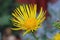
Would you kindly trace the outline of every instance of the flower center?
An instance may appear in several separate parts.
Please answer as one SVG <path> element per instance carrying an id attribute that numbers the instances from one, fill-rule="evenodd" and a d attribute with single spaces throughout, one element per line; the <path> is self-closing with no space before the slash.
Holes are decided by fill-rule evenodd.
<path id="1" fill-rule="evenodd" d="M 37 24 L 37 20 L 34 18 L 30 18 L 26 20 L 24 24 L 25 27 L 30 30 L 34 30 L 36 28 Z"/>

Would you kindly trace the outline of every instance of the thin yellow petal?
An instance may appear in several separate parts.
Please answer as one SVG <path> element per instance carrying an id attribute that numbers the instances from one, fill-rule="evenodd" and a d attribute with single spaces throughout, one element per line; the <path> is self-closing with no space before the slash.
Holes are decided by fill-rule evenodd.
<path id="1" fill-rule="evenodd" d="M 31 31 L 29 30 L 28 30 L 22 35 L 24 36 L 29 32 Z"/>
<path id="2" fill-rule="evenodd" d="M 12 14 L 19 22 L 23 23 L 24 22 L 23 19 L 22 19 L 18 16 L 16 14 L 12 13 Z"/>
<path id="3" fill-rule="evenodd" d="M 34 5 L 34 17 L 36 18 L 37 9 L 37 5 Z"/>
<path id="4" fill-rule="evenodd" d="M 10 28 L 13 30 L 21 30 L 23 28 Z"/>
<path id="5" fill-rule="evenodd" d="M 43 19 L 37 21 L 38 23 L 39 24 L 40 24 L 44 21 L 46 17 L 41 18 Z"/>
<path id="6" fill-rule="evenodd" d="M 29 5 L 31 16 L 29 17 L 33 18 L 33 15 L 31 14 L 35 14 L 33 12 L 34 9 L 32 8 L 34 8 L 32 4 L 30 5 Z"/>
<path id="7" fill-rule="evenodd" d="M 31 15 L 28 5 L 26 5 L 27 13 L 28 11 L 28 15 L 30 18 Z"/>
<path id="8" fill-rule="evenodd" d="M 14 11 L 18 12 L 15 14 L 19 14 L 17 15 L 23 18 L 24 17 L 19 8 L 18 8 L 13 11 L 16 12 Z"/>
<path id="9" fill-rule="evenodd" d="M 42 15 L 43 17 L 43 15 L 42 11 L 43 13 L 43 8 L 41 6 L 40 12 L 37 18 L 38 20 Z"/>
<path id="10" fill-rule="evenodd" d="M 16 23 L 12 24 L 17 27 L 21 27 L 23 25 Z"/>
<path id="11" fill-rule="evenodd" d="M 37 5 L 34 5 L 32 9 L 31 17 L 36 18 L 36 17 Z"/>
<path id="12" fill-rule="evenodd" d="M 14 18 L 11 18 L 13 19 L 9 19 L 13 21 L 11 22 L 21 23 Z"/>
<path id="13" fill-rule="evenodd" d="M 28 18 L 28 17 L 25 6 L 23 5 L 24 6 L 20 5 L 20 8 L 24 16 L 24 19 L 27 20 Z"/>

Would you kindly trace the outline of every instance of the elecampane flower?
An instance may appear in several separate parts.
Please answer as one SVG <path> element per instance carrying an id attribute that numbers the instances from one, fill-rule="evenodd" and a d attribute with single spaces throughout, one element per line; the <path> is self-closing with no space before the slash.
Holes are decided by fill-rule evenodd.
<path id="1" fill-rule="evenodd" d="M 60 33 L 56 33 L 54 36 L 54 40 L 60 40 Z"/>
<path id="2" fill-rule="evenodd" d="M 14 26 L 19 27 L 17 28 L 11 28 L 14 30 L 25 30 L 26 32 L 25 31 L 24 35 L 29 32 L 32 31 L 32 32 L 36 30 L 41 27 L 42 22 L 45 20 L 45 13 L 42 8 L 42 6 L 38 15 L 37 14 L 37 5 L 35 5 L 37 4 L 33 5 L 29 4 L 31 5 L 21 5 L 13 11 L 15 12 L 11 14 L 15 17 L 12 18 L 12 22 Z"/>

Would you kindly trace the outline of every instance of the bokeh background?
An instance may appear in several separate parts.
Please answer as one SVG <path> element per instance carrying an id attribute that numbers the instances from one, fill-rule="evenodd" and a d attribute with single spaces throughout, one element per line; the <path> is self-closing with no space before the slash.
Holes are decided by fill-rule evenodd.
<path id="1" fill-rule="evenodd" d="M 37 15 L 40 9 L 40 7 L 44 7 L 42 8 L 47 11 L 46 15 L 46 19 L 43 24 L 41 29 L 40 27 L 35 33 L 36 37 L 38 37 L 38 40 L 51 40 L 54 35 L 56 32 L 60 32 L 60 29 L 57 28 L 52 26 L 53 23 L 52 22 L 57 20 L 58 22 L 60 19 L 60 15 L 59 17 L 60 13 L 60 0 L 59 2 L 57 1 L 58 2 L 54 4 L 54 5 L 53 7 L 50 3 L 49 5 L 49 1 L 47 0 L 0 0 L 0 40 L 2 40 L 4 29 L 8 28 L 9 26 L 10 28 L 15 26 L 12 25 L 12 23 L 10 19 L 12 17 L 12 13 L 14 9 L 23 4 L 37 4 Z M 13 33 L 17 38 L 17 40 L 36 40 L 32 35 L 32 33 L 30 33 L 23 37 L 22 35 L 23 31 L 21 30 L 19 31 L 13 31 Z M 52 3 L 56 2 L 54 1 L 56 0 L 52 1 Z M 55 4 L 56 4 L 56 5 L 55 6 Z M 51 11 L 52 10 L 54 11 Z M 56 13 L 56 11 L 57 11 L 57 12 Z M 52 20 L 51 21 L 51 19 L 52 19 Z"/>

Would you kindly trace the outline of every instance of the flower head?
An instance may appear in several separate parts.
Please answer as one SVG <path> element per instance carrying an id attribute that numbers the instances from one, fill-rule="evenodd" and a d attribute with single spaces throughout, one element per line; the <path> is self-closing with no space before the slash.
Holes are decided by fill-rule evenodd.
<path id="1" fill-rule="evenodd" d="M 37 28 L 41 27 L 42 22 L 45 20 L 45 13 L 41 7 L 41 9 L 38 15 L 37 14 L 36 10 L 37 12 L 37 5 L 36 4 L 34 5 L 21 5 L 13 11 L 15 12 L 11 14 L 15 17 L 12 18 L 13 25 L 19 28 L 11 28 L 14 30 L 25 30 L 26 32 L 25 31 L 24 35 L 29 32 L 31 31 L 34 32 L 32 31 L 39 29 Z"/>
<path id="2" fill-rule="evenodd" d="M 60 40 L 60 33 L 56 33 L 54 37 L 54 40 Z"/>

